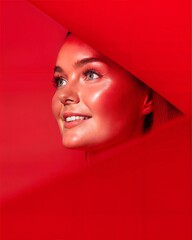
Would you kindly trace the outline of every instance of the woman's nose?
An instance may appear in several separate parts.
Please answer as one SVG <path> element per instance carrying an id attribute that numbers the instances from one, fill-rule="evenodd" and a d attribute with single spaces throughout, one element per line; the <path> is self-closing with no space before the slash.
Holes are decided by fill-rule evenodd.
<path id="1" fill-rule="evenodd" d="M 58 97 L 60 101 L 64 106 L 72 104 L 76 104 L 80 101 L 79 94 L 77 87 L 71 84 L 67 83 L 63 88 L 59 89 L 58 90 Z"/>

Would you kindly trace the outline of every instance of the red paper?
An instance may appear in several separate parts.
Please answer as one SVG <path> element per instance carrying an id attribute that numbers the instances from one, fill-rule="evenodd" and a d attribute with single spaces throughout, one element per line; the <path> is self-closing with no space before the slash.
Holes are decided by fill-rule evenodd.
<path id="1" fill-rule="evenodd" d="M 46 239 L 50 240 L 73 239 L 111 239 L 158 240 L 162 239 L 187 240 L 191 239 L 191 207 L 190 170 L 191 153 L 190 118 L 186 116 L 190 114 L 190 47 L 189 1 L 146 1 L 70 1 L 64 1 L 31 1 L 34 5 L 25 1 L 4 1 L 0 3 L 1 11 L 0 38 L 1 42 L 0 91 L 1 118 L 0 123 L 1 138 L 0 142 L 1 176 L 1 239 Z M 57 53 L 64 40 L 67 29 L 120 64 L 152 88 L 184 113 L 183 117 L 178 118 L 143 138 L 130 144 L 125 144 L 95 155 L 88 155 L 86 160 L 84 152 L 63 149 L 58 129 L 51 113 L 51 99 L 54 92 L 51 81 Z"/>

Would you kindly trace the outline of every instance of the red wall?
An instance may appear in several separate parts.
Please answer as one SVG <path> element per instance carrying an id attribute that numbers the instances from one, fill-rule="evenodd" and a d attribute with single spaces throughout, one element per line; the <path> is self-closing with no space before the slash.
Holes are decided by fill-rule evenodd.
<path id="1" fill-rule="evenodd" d="M 51 111 L 51 99 L 54 92 L 54 87 L 52 83 L 53 69 L 57 53 L 63 41 L 66 31 L 63 27 L 54 21 L 49 17 L 25 1 L 0 1 L 1 10 L 0 21 L 0 37 L 1 51 L 0 58 L 1 62 L 0 71 L 0 111 L 1 115 L 0 122 L 0 149 L 1 183 L 1 198 L 6 199 L 13 196 L 34 186 L 50 180 L 61 173 L 64 175 L 83 168 L 84 164 L 82 157 L 83 153 L 67 151 L 62 147 L 59 132 Z"/>
<path id="2" fill-rule="evenodd" d="M 64 178 L 85 168 L 84 152 L 65 150 L 61 144 L 59 132 L 51 112 L 51 100 L 54 90 L 52 83 L 52 73 L 57 53 L 66 33 L 65 29 L 48 16 L 28 3 L 23 1 L 1 1 L 0 30 L 1 51 L 0 78 L 0 150 L 1 198 L 3 202 L 1 210 L 3 220 L 1 224 L 2 236 L 4 240 L 15 239 L 46 239 L 50 240 L 73 239 L 132 239 L 160 240 L 164 239 L 185 240 L 190 240 L 191 209 L 190 160 L 190 122 L 184 117 L 168 124 L 147 137 L 129 146 L 121 146 L 97 156 L 92 156 L 91 162 L 95 163 L 99 159 L 104 161 L 90 170 L 70 178 Z M 155 82 L 145 67 L 152 62 L 154 58 L 148 57 L 149 62 L 141 70 L 140 75 L 146 73 L 153 84 L 171 101 L 180 107 L 186 113 L 190 112 L 188 78 L 185 79 L 186 86 L 180 79 L 174 69 L 174 62 L 169 63 L 176 77 L 165 84 L 161 84 L 161 77 L 165 75 L 159 75 L 159 81 Z M 56 18 L 66 19 L 81 36 L 87 37 L 104 50 L 110 52 L 110 46 L 107 42 L 103 43 L 101 38 L 94 39 L 94 34 L 89 34 L 73 22 L 70 14 L 57 16 L 55 11 Z M 88 27 L 86 8 L 81 9 L 76 6 L 76 11 L 80 10 L 84 12 L 82 26 Z M 126 60 L 126 54 L 119 55 L 117 49 L 111 53 L 122 60 Z M 142 66 L 141 62 L 145 62 L 145 54 L 137 57 L 140 62 L 135 61 L 136 65 Z M 170 62 L 158 48 L 161 55 L 161 63 Z M 179 71 L 185 75 L 182 70 L 189 67 L 183 65 Z M 157 64 L 159 60 L 155 52 L 151 51 L 151 56 L 156 55 Z M 175 1 L 174 10 L 179 6 L 179 1 Z M 96 21 L 97 32 L 101 23 Z M 160 72 L 162 66 L 154 64 Z M 109 37 L 107 32 L 103 29 L 106 39 Z M 41 1 L 43 7 L 47 7 L 45 1 Z M 112 25 L 109 33 L 114 34 Z M 67 1 L 69 7 L 74 1 Z M 177 64 L 183 59 L 176 59 Z M 166 72 L 166 77 L 171 73 Z M 101 17 L 105 17 L 105 11 Z M 93 24 L 96 18 L 92 18 Z M 55 9 L 49 8 L 50 12 Z"/>

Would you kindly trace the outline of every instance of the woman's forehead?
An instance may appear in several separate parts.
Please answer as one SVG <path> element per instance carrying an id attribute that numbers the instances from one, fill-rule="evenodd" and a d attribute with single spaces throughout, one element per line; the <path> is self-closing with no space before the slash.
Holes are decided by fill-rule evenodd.
<path id="1" fill-rule="evenodd" d="M 77 55 L 79 53 L 81 53 L 87 55 L 91 55 L 97 57 L 102 56 L 102 54 L 101 54 L 95 49 L 81 40 L 77 37 L 71 34 L 66 38 L 66 39 L 62 47 L 61 48 L 60 52 L 62 52 L 64 54 L 71 54 L 75 53 Z"/>
<path id="2" fill-rule="evenodd" d="M 83 59 L 96 59 L 96 61 L 100 61 L 111 65 L 113 66 L 115 65 L 114 61 L 102 54 L 91 46 L 84 42 L 82 40 L 75 36 L 71 34 L 66 38 L 66 39 L 61 48 L 59 52 L 57 60 L 57 64 L 62 64 L 72 62 L 77 62 L 82 60 Z"/>

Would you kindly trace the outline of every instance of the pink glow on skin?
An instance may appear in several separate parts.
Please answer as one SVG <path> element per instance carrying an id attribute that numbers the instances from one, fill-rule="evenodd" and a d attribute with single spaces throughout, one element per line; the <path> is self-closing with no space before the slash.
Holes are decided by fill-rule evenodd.
<path id="1" fill-rule="evenodd" d="M 62 137 L 63 145 L 68 148 L 80 149 L 90 151 L 101 149 L 116 144 L 141 136 L 143 133 L 143 121 L 144 115 L 152 111 L 152 107 L 149 107 L 147 103 L 148 93 L 148 88 L 142 85 L 128 72 L 120 66 L 108 58 L 104 56 L 88 45 L 83 42 L 73 35 L 69 35 L 65 41 L 58 55 L 56 66 L 61 69 L 55 71 L 55 77 L 61 79 L 52 100 L 52 107 L 53 113 L 57 121 Z M 83 116 L 87 116 L 88 119 L 78 119 L 74 121 L 66 122 L 66 116 Z M 83 60 L 90 59 L 87 61 Z"/>

